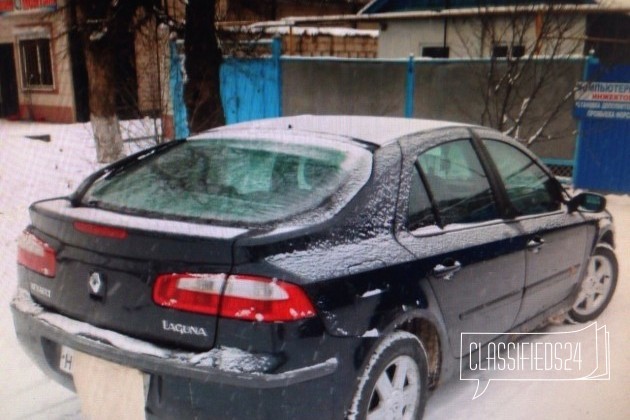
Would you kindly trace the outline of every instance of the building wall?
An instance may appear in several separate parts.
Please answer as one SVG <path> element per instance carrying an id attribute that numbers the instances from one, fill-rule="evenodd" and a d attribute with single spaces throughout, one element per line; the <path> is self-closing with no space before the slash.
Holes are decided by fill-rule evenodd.
<path id="1" fill-rule="evenodd" d="M 19 106 L 19 118 L 26 120 L 38 120 L 56 122 L 74 122 L 76 113 L 75 109 L 70 50 L 67 36 L 64 34 L 66 30 L 66 11 L 59 11 L 53 14 L 46 10 L 36 11 L 12 11 L 0 15 L 0 43 L 8 43 L 13 44 L 18 86 Z M 50 39 L 53 80 L 53 88 L 43 88 L 31 89 L 23 87 L 22 63 L 18 45 L 19 40 L 31 36 L 45 36 Z"/>
<path id="2" fill-rule="evenodd" d="M 379 38 L 378 53 L 378 58 L 395 58 L 406 57 L 412 54 L 416 56 L 422 56 L 422 46 L 443 46 L 446 39 L 446 46 L 450 47 L 450 58 L 471 58 L 490 57 L 492 52 L 492 38 L 483 32 L 481 21 L 475 17 L 468 18 L 438 19 L 403 20 L 390 20 L 382 25 Z M 567 33 L 567 40 L 562 42 L 559 49 L 553 53 L 551 49 L 554 44 L 550 41 L 544 42 L 538 51 L 538 55 L 568 55 L 581 54 L 583 50 L 583 41 L 581 37 L 585 34 L 586 20 L 584 16 L 573 16 L 571 24 L 572 29 Z M 495 40 L 510 45 L 515 34 L 509 19 L 505 17 L 492 18 L 492 25 L 494 26 Z M 525 32 L 523 42 L 527 54 L 534 49 L 537 37 L 535 16 L 530 16 Z M 517 30 L 516 39 L 520 37 Z"/>
<path id="3" fill-rule="evenodd" d="M 442 46 L 444 35 L 444 22 L 440 20 L 427 20 L 425 21 L 389 21 L 382 26 L 379 37 L 378 54 L 378 58 L 397 58 L 406 57 L 410 55 L 421 56 L 421 46 Z"/>
<path id="4" fill-rule="evenodd" d="M 258 21 L 269 21 L 278 20 L 287 17 L 312 16 L 351 14 L 357 13 L 368 0 L 338 0 L 334 1 L 290 0 L 217 0 L 216 5 L 217 17 L 219 21 L 229 22 Z"/>
<path id="5" fill-rule="evenodd" d="M 319 35 L 306 35 L 285 35 L 282 37 L 283 41 L 283 53 L 287 55 L 308 56 L 328 56 L 352 58 L 376 58 L 378 47 L 378 38 L 369 36 L 340 36 L 317 34 Z"/>
<path id="6" fill-rule="evenodd" d="M 263 28 L 224 27 L 218 34 L 222 50 L 224 55 L 234 57 L 257 57 L 269 55 L 269 42 L 272 38 L 280 37 L 282 41 L 282 55 L 314 57 L 312 56 L 320 56 L 355 58 L 376 58 L 378 45 L 378 30 L 357 30 L 349 28 L 335 27 L 273 26 Z"/>
<path id="7" fill-rule="evenodd" d="M 340 14 L 352 14 L 358 11 L 359 6 L 346 1 L 347 2 L 342 1 L 337 3 L 317 1 L 313 2 L 305 1 L 301 2 L 291 1 L 278 2 L 277 14 L 276 18 L 307 16 L 342 15 Z"/>

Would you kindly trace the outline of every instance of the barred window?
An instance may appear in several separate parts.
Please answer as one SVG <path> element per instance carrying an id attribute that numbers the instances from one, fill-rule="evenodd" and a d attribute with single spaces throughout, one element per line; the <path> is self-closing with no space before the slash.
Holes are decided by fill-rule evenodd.
<path id="1" fill-rule="evenodd" d="M 50 40 L 46 38 L 35 39 L 19 40 L 19 48 L 21 59 L 22 83 L 22 87 L 26 89 L 35 88 L 53 88 L 53 76 L 51 55 Z"/>

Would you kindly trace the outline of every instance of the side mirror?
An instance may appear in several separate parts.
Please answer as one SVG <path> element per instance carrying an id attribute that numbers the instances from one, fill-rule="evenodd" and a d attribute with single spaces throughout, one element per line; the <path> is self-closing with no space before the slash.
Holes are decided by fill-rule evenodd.
<path id="1" fill-rule="evenodd" d="M 606 206 L 606 199 L 602 195 L 594 193 L 582 192 L 577 195 L 570 200 L 567 204 L 568 210 L 570 213 L 578 210 L 586 212 L 590 212 L 595 213 L 600 212 L 604 210 Z"/>

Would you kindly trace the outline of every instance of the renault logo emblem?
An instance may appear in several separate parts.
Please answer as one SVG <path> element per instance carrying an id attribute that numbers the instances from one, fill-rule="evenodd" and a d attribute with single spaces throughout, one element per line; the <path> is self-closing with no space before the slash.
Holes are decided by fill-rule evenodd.
<path id="1" fill-rule="evenodd" d="M 106 284 L 105 277 L 102 273 L 95 272 L 90 275 L 88 283 L 90 291 L 90 295 L 94 297 L 101 298 L 105 297 L 106 289 Z"/>

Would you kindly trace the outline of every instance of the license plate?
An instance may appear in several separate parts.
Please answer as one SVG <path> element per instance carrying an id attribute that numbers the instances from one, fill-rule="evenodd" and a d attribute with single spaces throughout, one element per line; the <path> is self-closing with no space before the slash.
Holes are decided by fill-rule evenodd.
<path id="1" fill-rule="evenodd" d="M 66 346 L 61 346 L 61 349 L 59 363 L 59 369 L 67 374 L 72 375 L 73 373 L 73 368 L 74 350 Z"/>
<path id="2" fill-rule="evenodd" d="M 145 406 L 149 380 L 149 375 L 137 370 L 77 351 L 73 355 L 72 363 L 73 379 L 81 405 L 83 415 L 87 418 L 95 420 L 105 419 L 109 420 L 114 419 L 145 420 Z"/>

